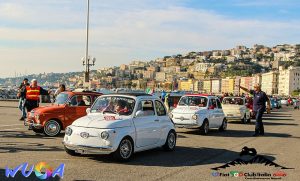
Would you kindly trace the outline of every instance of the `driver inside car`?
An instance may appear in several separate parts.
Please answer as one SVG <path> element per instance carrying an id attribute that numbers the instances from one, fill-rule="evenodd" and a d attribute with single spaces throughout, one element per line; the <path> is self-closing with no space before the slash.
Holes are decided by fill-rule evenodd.
<path id="1" fill-rule="evenodd" d="M 116 112 L 120 114 L 125 114 L 129 112 L 128 108 L 126 106 L 126 102 L 120 100 L 118 101 L 117 102 L 117 103 L 115 107 L 115 112 Z"/>

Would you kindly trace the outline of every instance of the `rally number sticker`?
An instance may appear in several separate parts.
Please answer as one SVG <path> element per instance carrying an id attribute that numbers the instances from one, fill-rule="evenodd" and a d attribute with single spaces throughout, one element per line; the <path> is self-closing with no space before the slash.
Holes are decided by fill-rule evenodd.
<path id="1" fill-rule="evenodd" d="M 116 120 L 115 116 L 106 116 L 103 118 L 107 121 L 111 121 Z"/>

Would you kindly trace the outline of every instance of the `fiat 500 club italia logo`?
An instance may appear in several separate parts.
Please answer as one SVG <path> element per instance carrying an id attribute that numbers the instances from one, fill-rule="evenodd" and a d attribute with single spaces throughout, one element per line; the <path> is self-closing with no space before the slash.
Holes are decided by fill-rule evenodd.
<path id="1" fill-rule="evenodd" d="M 5 174 L 6 177 L 9 178 L 11 177 L 14 178 L 18 171 L 21 171 L 22 175 L 27 178 L 28 177 L 34 172 L 36 176 L 37 177 L 42 180 L 45 180 L 51 177 L 53 178 L 56 176 L 60 176 L 58 177 L 63 178 L 65 164 L 61 164 L 54 170 L 45 162 L 41 162 L 34 166 L 35 165 L 32 165 L 27 172 L 28 163 L 24 163 L 20 165 L 13 169 L 6 167 Z"/>

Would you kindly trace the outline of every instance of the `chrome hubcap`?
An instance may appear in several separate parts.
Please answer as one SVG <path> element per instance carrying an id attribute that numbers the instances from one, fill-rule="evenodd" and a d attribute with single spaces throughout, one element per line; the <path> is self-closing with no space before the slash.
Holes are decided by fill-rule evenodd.
<path id="1" fill-rule="evenodd" d="M 130 157 L 132 150 L 132 146 L 130 141 L 128 140 L 123 140 L 120 147 L 120 153 L 122 157 L 126 159 Z"/>
<path id="2" fill-rule="evenodd" d="M 175 145 L 175 139 L 176 141 L 174 133 L 170 133 L 168 140 L 168 144 L 169 148 L 173 148 Z"/>
<path id="3" fill-rule="evenodd" d="M 60 127 L 58 123 L 56 122 L 49 122 L 48 125 L 47 125 L 45 130 L 46 134 L 52 136 L 52 135 L 56 135 L 59 131 Z"/>

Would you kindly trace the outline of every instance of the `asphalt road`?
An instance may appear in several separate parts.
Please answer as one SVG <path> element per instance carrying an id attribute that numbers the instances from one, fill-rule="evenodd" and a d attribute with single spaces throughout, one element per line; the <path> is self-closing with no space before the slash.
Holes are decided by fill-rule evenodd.
<path id="1" fill-rule="evenodd" d="M 271 174 L 272 176 L 256 176 L 256 178 L 275 178 L 283 180 L 299 180 L 300 158 L 300 129 L 299 125 L 300 115 L 300 110 L 295 110 L 290 107 L 285 107 L 279 110 L 275 110 L 269 115 L 265 115 L 264 121 L 266 134 L 262 137 L 252 137 L 254 126 L 254 119 L 250 124 L 244 125 L 237 122 L 230 122 L 226 132 L 220 132 L 213 130 L 206 136 L 199 135 L 198 129 L 177 129 L 178 134 L 177 147 L 175 152 L 165 152 L 160 149 L 152 150 L 135 154 L 133 160 L 127 163 L 117 163 L 108 156 L 89 156 L 73 157 L 66 154 L 61 143 L 63 134 L 55 138 L 44 137 L 43 135 L 37 135 L 27 129 L 19 119 L 20 112 L 16 107 L 17 103 L 13 102 L 0 102 L 0 180 L 39 180 L 33 172 L 27 179 L 19 171 L 16 175 L 14 179 L 6 179 L 5 172 L 7 166 L 12 169 L 25 162 L 28 162 L 30 166 L 43 161 L 50 165 L 54 169 L 62 163 L 66 164 L 63 178 L 56 177 L 49 180 L 159 180 L 245 180 L 245 177 L 235 178 L 224 175 L 232 171 L 236 171 L 246 173 L 260 173 Z M 211 169 L 240 158 L 244 160 L 249 160 L 254 157 L 240 157 L 239 154 L 244 146 L 256 149 L 258 155 L 262 155 L 263 159 L 257 160 L 252 164 L 240 164 L 216 171 Z M 294 169 L 282 169 L 282 167 L 268 166 L 257 162 L 264 162 L 265 164 L 266 159 L 284 167 Z M 272 177 L 276 171 L 282 171 L 288 175 L 279 177 Z M 222 176 L 212 176 L 217 172 L 223 174 Z M 247 177 L 254 181 L 254 177 Z"/>

